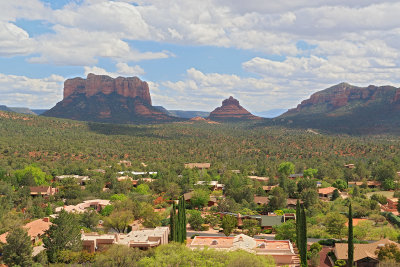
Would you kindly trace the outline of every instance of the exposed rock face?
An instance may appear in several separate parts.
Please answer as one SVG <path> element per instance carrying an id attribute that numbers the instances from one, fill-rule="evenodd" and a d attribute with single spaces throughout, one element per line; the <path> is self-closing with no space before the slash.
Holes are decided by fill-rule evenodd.
<path id="1" fill-rule="evenodd" d="M 301 102 L 296 108 L 292 109 L 273 120 L 272 123 L 276 125 L 283 125 L 298 128 L 308 128 L 324 130 L 337 133 L 362 134 L 374 134 L 391 133 L 400 134 L 400 118 L 399 114 L 400 106 L 400 89 L 392 86 L 376 86 L 372 85 L 365 87 L 357 87 L 346 83 L 342 83 L 315 93 L 308 99 Z"/>
<path id="2" fill-rule="evenodd" d="M 124 78 L 120 77 L 114 79 L 108 76 L 89 74 L 87 79 L 77 78 L 66 80 L 64 84 L 64 99 L 51 109 L 42 115 L 47 116 L 87 121 L 114 123 L 134 123 L 151 122 L 174 121 L 176 119 L 157 109 L 151 105 L 151 99 L 148 84 L 135 77 Z"/>
<path id="3" fill-rule="evenodd" d="M 142 81 L 136 77 L 127 77 L 129 78 L 119 77 L 115 79 L 105 75 L 88 74 L 87 79 L 79 78 L 69 79 L 65 81 L 64 86 L 64 99 L 71 95 L 75 93 L 82 93 L 89 97 L 93 96 L 99 93 L 104 93 L 102 94 L 108 95 L 114 92 L 122 96 L 132 98 L 139 97 L 147 104 L 151 105 L 151 99 L 147 82 Z"/>
<path id="4" fill-rule="evenodd" d="M 392 86 L 383 86 L 379 87 L 372 85 L 365 87 L 358 87 L 345 83 L 341 83 L 339 84 L 319 92 L 315 93 L 308 99 L 303 101 L 294 109 L 289 110 L 284 116 L 294 114 L 300 112 L 312 112 L 310 113 L 329 112 L 334 111 L 343 107 L 349 106 L 349 108 L 354 105 L 363 105 L 365 106 L 376 101 L 382 101 L 390 103 L 394 103 L 400 101 L 400 90 L 399 90 Z"/>
<path id="5" fill-rule="evenodd" d="M 208 119 L 215 120 L 223 121 L 224 120 L 248 120 L 261 119 L 261 118 L 253 115 L 240 105 L 239 101 L 234 98 L 231 96 L 227 99 L 226 99 L 222 102 L 222 106 L 217 108 L 213 111 L 209 115 Z"/>

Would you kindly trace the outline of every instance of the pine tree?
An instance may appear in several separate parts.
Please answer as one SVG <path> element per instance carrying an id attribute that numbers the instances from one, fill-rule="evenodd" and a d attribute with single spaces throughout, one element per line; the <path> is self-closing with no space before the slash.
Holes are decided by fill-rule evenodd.
<path id="1" fill-rule="evenodd" d="M 349 207 L 349 213 L 348 231 L 348 265 L 349 267 L 353 267 L 354 263 L 354 249 L 353 230 L 353 220 L 352 207 L 350 202 Z"/>
<path id="2" fill-rule="evenodd" d="M 26 230 L 21 228 L 15 228 L 12 232 L 7 235 L 6 239 L 7 243 L 3 249 L 3 259 L 5 263 L 9 266 L 20 266 L 24 267 L 33 266 L 32 251 L 33 250 L 30 237 L 28 235 Z"/>
<path id="3" fill-rule="evenodd" d="M 62 210 L 55 219 L 53 223 L 47 231 L 46 229 L 45 235 L 43 239 L 44 246 L 50 262 L 57 262 L 59 254 L 62 250 L 66 250 L 79 251 L 82 245 L 81 236 L 81 228 L 75 214 L 66 212 L 65 210 Z"/>
<path id="4" fill-rule="evenodd" d="M 307 225 L 305 212 L 304 207 L 303 205 L 301 208 L 301 219 L 300 238 L 300 250 L 301 266 L 307 267 Z"/>

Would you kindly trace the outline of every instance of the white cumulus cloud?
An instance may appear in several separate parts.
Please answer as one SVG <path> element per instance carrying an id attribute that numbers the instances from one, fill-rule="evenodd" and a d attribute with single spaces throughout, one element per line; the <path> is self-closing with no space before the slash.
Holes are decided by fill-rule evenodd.
<path id="1" fill-rule="evenodd" d="M 9 75 L 0 73 L 0 86 L 1 104 L 11 106 L 17 106 L 35 108 L 50 108 L 57 102 L 62 100 L 63 92 L 63 87 L 64 77 L 54 75 L 41 79 L 29 78 L 25 76 Z"/>

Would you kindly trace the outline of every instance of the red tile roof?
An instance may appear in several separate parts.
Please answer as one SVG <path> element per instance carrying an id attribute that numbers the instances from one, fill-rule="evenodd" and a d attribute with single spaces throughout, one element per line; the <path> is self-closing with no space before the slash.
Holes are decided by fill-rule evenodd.
<path id="1" fill-rule="evenodd" d="M 44 234 L 45 231 L 49 229 L 49 228 L 52 223 L 47 219 L 49 218 L 45 218 L 41 219 L 35 220 L 23 226 L 27 231 L 29 236 L 33 239 Z M 1 235 L 0 236 L 0 242 L 5 243 L 6 243 L 6 238 L 8 234 L 8 232 L 5 233 Z"/>
<path id="2" fill-rule="evenodd" d="M 324 195 L 328 194 L 332 194 L 333 192 L 336 188 L 334 187 L 329 187 L 325 188 L 322 188 L 318 189 L 318 193 L 320 194 L 324 194 Z"/>

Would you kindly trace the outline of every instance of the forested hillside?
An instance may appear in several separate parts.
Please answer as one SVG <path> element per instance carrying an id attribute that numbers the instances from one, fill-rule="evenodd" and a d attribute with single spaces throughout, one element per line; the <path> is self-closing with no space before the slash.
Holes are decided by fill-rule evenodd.
<path id="1" fill-rule="evenodd" d="M 337 172 L 339 177 L 343 171 L 343 164 L 361 162 L 370 169 L 373 163 L 385 159 L 399 158 L 397 154 L 400 144 L 396 138 L 384 137 L 357 137 L 316 134 L 308 131 L 288 129 L 279 127 L 257 127 L 253 124 L 218 124 L 196 123 L 192 124 L 180 123 L 139 126 L 100 124 L 15 114 L 5 112 L 0 114 L 0 161 L 2 165 L 17 169 L 33 162 L 55 170 L 69 164 L 83 165 L 87 168 L 93 168 L 128 158 L 139 168 L 144 168 L 140 163 L 145 162 L 149 169 L 181 169 L 184 162 L 210 162 L 218 169 L 240 169 L 248 171 L 263 172 L 270 175 L 276 174 L 276 166 L 283 161 L 291 161 L 295 163 L 299 171 L 308 166 L 318 167 L 321 176 Z"/>

